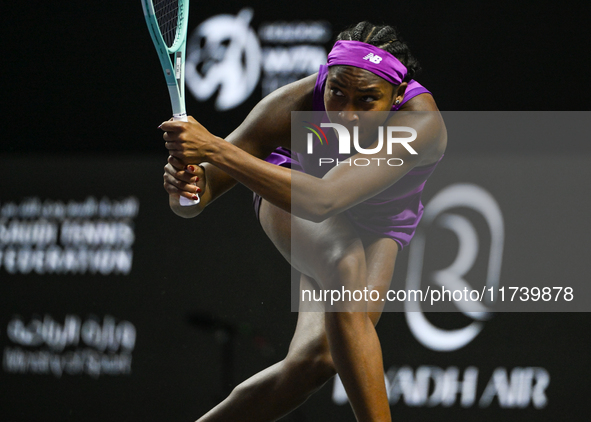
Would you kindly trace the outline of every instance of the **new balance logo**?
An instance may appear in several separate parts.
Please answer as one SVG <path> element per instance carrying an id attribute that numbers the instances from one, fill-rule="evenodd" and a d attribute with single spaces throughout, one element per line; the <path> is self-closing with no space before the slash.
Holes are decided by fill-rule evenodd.
<path id="1" fill-rule="evenodd" d="M 372 54 L 374 53 L 370 53 L 363 57 L 364 60 L 368 60 L 376 64 L 378 64 L 382 61 L 382 57 L 377 55 Z"/>

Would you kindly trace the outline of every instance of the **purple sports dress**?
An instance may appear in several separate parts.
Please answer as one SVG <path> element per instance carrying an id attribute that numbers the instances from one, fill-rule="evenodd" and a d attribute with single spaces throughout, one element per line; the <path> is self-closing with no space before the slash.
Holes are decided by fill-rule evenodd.
<path id="1" fill-rule="evenodd" d="M 349 209 L 344 212 L 358 232 L 374 234 L 379 237 L 389 237 L 396 241 L 401 249 L 409 243 L 423 214 L 423 205 L 421 201 L 421 194 L 426 181 L 432 173 L 442 157 L 437 162 L 427 166 L 414 168 L 394 184 L 377 195 Z M 266 158 L 267 162 L 312 174 L 320 178 L 333 167 L 329 165 L 323 165 L 321 174 L 316 159 L 312 156 L 294 153 L 287 148 L 278 148 Z M 329 66 L 321 65 L 313 93 L 313 111 L 325 111 L 323 96 Z M 397 110 L 406 102 L 417 95 L 430 92 L 413 79 L 409 83 L 402 103 L 392 108 L 393 112 Z M 342 161 L 348 156 L 338 154 L 338 142 L 333 142 L 324 147 L 322 156 L 336 158 Z M 255 212 L 259 218 L 258 212 L 260 207 L 261 197 L 255 194 L 254 199 Z"/>

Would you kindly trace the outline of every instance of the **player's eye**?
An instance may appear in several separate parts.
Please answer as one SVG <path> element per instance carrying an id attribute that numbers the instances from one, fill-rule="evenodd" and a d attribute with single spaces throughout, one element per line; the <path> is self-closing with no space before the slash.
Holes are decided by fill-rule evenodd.
<path id="1" fill-rule="evenodd" d="M 362 98 L 361 96 L 361 101 L 364 102 L 372 102 L 377 100 L 377 98 L 373 96 L 363 96 Z"/>
<path id="2" fill-rule="evenodd" d="M 331 94 L 335 96 L 342 97 L 344 97 L 344 93 L 338 89 L 336 88 L 331 88 Z"/>

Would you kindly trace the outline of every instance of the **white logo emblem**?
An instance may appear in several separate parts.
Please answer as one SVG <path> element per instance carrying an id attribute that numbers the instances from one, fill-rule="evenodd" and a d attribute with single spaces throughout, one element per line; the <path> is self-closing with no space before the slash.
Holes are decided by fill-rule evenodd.
<path id="1" fill-rule="evenodd" d="M 488 258 L 488 267 L 486 278 L 486 288 L 498 288 L 499 283 L 504 241 L 504 224 L 501 211 L 493 196 L 480 187 L 472 184 L 455 184 L 444 189 L 435 196 L 426 207 L 422 222 L 410 246 L 409 261 L 406 285 L 406 289 L 420 289 L 421 283 L 426 240 L 426 228 L 436 226 L 452 231 L 458 237 L 458 250 L 455 260 L 449 267 L 431 273 L 430 278 L 433 283 L 451 290 L 467 288 L 471 289 L 469 283 L 464 277 L 475 264 L 479 248 L 479 237 L 476 229 L 470 220 L 462 215 L 446 212 L 448 209 L 463 207 L 473 210 L 482 215 L 488 226 L 490 243 Z M 445 330 L 435 326 L 425 317 L 419 302 L 407 301 L 405 305 L 405 313 L 408 325 L 415 338 L 426 347 L 438 351 L 449 351 L 456 350 L 466 345 L 476 337 L 483 328 L 483 322 L 493 316 L 489 307 L 492 303 L 467 303 L 459 301 L 454 303 L 462 313 L 475 321 L 462 328 L 455 330 Z"/>
<path id="2" fill-rule="evenodd" d="M 219 15 L 208 19 L 198 26 L 188 41 L 187 50 L 186 82 L 188 87 L 197 100 L 206 102 L 214 93 L 219 92 L 215 104 L 216 109 L 222 111 L 231 109 L 239 105 L 248 98 L 258 84 L 261 68 L 262 55 L 259 41 L 253 29 L 249 27 L 253 14 L 251 9 L 245 8 L 240 11 L 237 16 L 227 15 Z"/>
<path id="3" fill-rule="evenodd" d="M 377 55 L 372 54 L 374 53 L 370 53 L 363 57 L 363 60 L 368 60 L 374 63 L 374 64 L 378 64 L 382 61 L 382 57 Z"/>

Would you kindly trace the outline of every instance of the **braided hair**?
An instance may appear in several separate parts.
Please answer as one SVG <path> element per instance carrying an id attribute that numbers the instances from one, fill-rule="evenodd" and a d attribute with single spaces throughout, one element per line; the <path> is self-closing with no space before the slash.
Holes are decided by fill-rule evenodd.
<path id="1" fill-rule="evenodd" d="M 363 21 L 345 30 L 338 35 L 336 41 L 343 40 L 360 41 L 380 48 L 390 53 L 398 59 L 406 67 L 408 72 L 403 81 L 409 82 L 421 69 L 419 62 L 411 53 L 406 43 L 399 37 L 395 28 L 390 26 L 382 25 L 375 25 L 367 21 Z"/>

